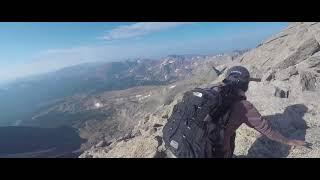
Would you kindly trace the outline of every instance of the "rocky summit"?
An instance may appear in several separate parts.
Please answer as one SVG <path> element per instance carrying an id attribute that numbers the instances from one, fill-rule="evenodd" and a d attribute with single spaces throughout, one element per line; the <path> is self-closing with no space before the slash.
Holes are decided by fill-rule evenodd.
<path id="1" fill-rule="evenodd" d="M 227 69 L 235 65 L 242 65 L 248 68 L 253 77 L 261 78 L 262 82 L 251 82 L 247 94 L 248 100 L 252 102 L 266 119 L 271 122 L 272 126 L 288 137 L 303 140 L 312 143 L 311 148 L 292 148 L 270 140 L 243 124 L 237 131 L 235 157 L 241 158 L 250 157 L 257 158 L 280 157 L 298 158 L 311 157 L 320 157 L 320 107 L 319 103 L 320 91 L 320 23 L 314 22 L 307 23 L 291 23 L 286 29 L 261 43 L 255 48 L 239 56 L 215 64 L 208 60 L 208 65 L 200 68 L 188 79 L 155 88 L 149 91 L 158 93 L 155 99 L 158 103 L 150 102 L 144 107 L 154 104 L 153 108 L 146 109 L 139 111 L 139 115 L 127 117 L 126 121 L 134 121 L 134 124 L 128 124 L 130 130 L 126 131 L 122 136 L 108 140 L 102 140 L 90 147 L 79 156 L 83 158 L 151 158 L 162 157 L 163 153 L 162 134 L 162 129 L 171 113 L 173 107 L 181 98 L 182 93 L 194 87 L 202 87 L 209 86 L 223 79 Z M 143 102 L 137 102 L 136 108 L 142 108 Z M 208 66 L 211 67 L 207 72 L 200 69 Z M 141 98 L 147 95 L 141 94 Z"/>

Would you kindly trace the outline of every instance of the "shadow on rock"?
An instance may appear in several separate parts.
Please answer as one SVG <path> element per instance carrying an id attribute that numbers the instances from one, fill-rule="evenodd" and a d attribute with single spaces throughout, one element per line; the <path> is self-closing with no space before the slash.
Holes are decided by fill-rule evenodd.
<path id="1" fill-rule="evenodd" d="M 308 128 L 304 119 L 303 118 L 304 114 L 309 110 L 305 105 L 301 104 L 296 104 L 294 105 L 288 106 L 282 114 L 277 114 L 268 116 L 264 116 L 271 124 L 273 128 L 277 130 L 286 137 L 292 139 L 305 140 L 306 130 Z M 250 158 L 283 158 L 288 156 L 290 152 L 290 147 L 287 145 L 273 141 L 264 136 L 262 136 L 256 140 L 250 148 L 247 157 Z"/>

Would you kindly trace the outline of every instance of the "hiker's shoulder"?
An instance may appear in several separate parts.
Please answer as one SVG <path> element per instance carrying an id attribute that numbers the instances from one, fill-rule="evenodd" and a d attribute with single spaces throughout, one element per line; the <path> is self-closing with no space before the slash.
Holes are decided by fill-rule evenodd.
<path id="1" fill-rule="evenodd" d="M 223 87 L 225 84 L 221 82 L 217 82 L 219 83 L 212 84 L 208 87 L 211 89 L 215 89 Z"/>
<path id="2" fill-rule="evenodd" d="M 235 101 L 235 106 L 239 107 L 240 106 L 246 109 L 250 109 L 254 108 L 254 105 L 249 101 L 245 99 L 241 99 L 243 100 L 240 100 L 236 102 Z"/>

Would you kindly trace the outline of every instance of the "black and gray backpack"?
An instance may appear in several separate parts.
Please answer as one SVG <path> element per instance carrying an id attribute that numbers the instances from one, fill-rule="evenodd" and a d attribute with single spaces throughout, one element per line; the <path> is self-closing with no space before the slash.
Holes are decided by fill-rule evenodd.
<path id="1" fill-rule="evenodd" d="M 172 114 L 168 119 L 167 123 L 163 129 L 163 138 L 166 148 L 179 158 L 208 158 L 221 157 L 223 156 L 222 147 L 222 140 L 224 131 L 230 112 L 230 106 L 232 102 L 232 88 L 226 85 L 224 86 L 216 86 L 204 89 L 198 88 L 186 92 L 183 97 L 181 102 L 180 102 L 174 106 Z"/>

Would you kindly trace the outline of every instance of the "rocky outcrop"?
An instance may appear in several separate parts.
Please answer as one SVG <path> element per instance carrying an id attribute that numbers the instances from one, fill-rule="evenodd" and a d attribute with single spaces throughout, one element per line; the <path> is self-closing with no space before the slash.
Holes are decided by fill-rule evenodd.
<path id="1" fill-rule="evenodd" d="M 312 90 L 312 91 L 316 89 L 317 83 L 317 75 L 314 73 L 306 71 L 302 71 L 300 74 L 300 82 L 301 90 L 304 91 L 308 90 L 308 91 Z"/>
<path id="2" fill-rule="evenodd" d="M 132 133 L 135 134 L 139 134 L 132 138 L 126 139 L 127 140 L 122 139 L 116 140 L 115 139 L 113 143 L 106 147 L 99 147 L 101 148 L 94 147 L 84 153 L 79 157 L 84 158 L 122 158 L 134 157 L 137 158 L 153 158 L 158 156 L 162 151 L 163 146 L 162 141 L 162 129 L 168 119 L 162 117 L 170 117 L 173 107 L 173 105 L 177 103 L 177 100 L 168 106 L 164 106 L 161 110 L 148 115 L 143 119 L 139 121 L 138 125 L 135 126 Z"/>
<path id="3" fill-rule="evenodd" d="M 313 37 L 309 39 L 308 39 L 305 41 L 289 56 L 275 65 L 275 68 L 284 69 L 289 68 L 287 67 L 293 66 L 303 61 L 314 54 L 320 50 L 320 46 L 317 40 Z"/>
<path id="4" fill-rule="evenodd" d="M 289 67 L 299 63 L 307 59 L 314 54 L 320 50 L 319 41 L 319 32 L 318 27 L 320 29 L 319 23 L 295 23 L 295 24 L 286 29 L 267 40 L 263 42 L 256 48 L 242 55 L 239 59 L 240 62 L 245 65 L 251 66 L 257 68 L 251 73 L 256 74 L 265 74 L 268 70 L 273 69 L 285 69 Z"/>

